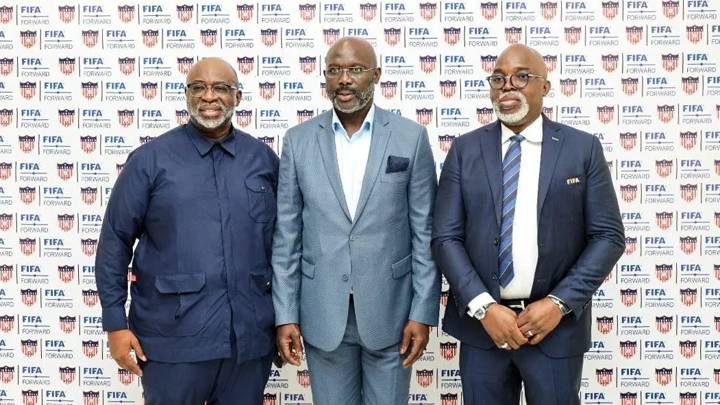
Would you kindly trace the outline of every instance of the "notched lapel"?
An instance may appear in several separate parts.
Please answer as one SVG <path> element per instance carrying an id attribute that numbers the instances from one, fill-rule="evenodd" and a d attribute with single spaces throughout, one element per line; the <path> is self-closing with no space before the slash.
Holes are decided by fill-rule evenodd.
<path id="1" fill-rule="evenodd" d="M 332 115 L 329 114 L 327 120 L 323 120 L 319 125 L 316 135 L 324 166 L 328 179 L 340 206 L 348 220 L 352 221 L 346 201 L 340 177 L 335 144 L 334 133 L 332 130 Z"/>
<path id="2" fill-rule="evenodd" d="M 376 107 L 369 154 L 357 208 L 355 215 L 354 223 L 357 223 L 363 212 L 378 176 L 381 168 L 386 160 L 385 155 L 386 148 L 391 134 L 389 127 L 388 129 L 389 120 L 386 114 L 390 114 L 379 108 Z"/>
<path id="3" fill-rule="evenodd" d="M 538 207 L 537 214 L 539 220 L 546 197 L 552 180 L 563 143 L 564 137 L 557 126 L 553 125 L 551 121 L 543 117 L 543 139 L 541 157 L 538 191 Z"/>
<path id="4" fill-rule="evenodd" d="M 497 224 L 500 228 L 501 218 L 502 203 L 501 199 L 502 193 L 502 163 L 500 158 L 501 152 L 501 130 L 499 121 L 496 121 L 496 124 L 488 128 L 479 136 L 480 140 L 481 152 L 487 175 L 486 177 L 493 197 Z"/>

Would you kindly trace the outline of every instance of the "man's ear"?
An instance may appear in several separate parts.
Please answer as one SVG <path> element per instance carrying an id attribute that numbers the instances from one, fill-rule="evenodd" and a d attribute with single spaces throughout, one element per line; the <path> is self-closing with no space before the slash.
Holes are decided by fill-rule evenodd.
<path id="1" fill-rule="evenodd" d="M 379 84 L 381 75 L 382 73 L 381 68 L 377 67 L 379 68 L 376 68 L 375 72 L 373 72 L 373 80 L 374 84 Z"/>

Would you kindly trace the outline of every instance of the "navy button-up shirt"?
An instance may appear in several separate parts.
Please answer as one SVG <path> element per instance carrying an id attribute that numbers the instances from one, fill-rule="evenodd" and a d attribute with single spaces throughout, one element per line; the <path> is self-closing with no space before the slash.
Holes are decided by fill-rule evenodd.
<path id="1" fill-rule="evenodd" d="M 272 232 L 276 215 L 275 196 L 279 158 L 265 144 L 236 129 L 221 142 L 216 143 L 204 136 L 190 123 L 168 132 L 132 152 L 114 186 L 105 215 L 96 256 L 96 279 L 103 311 L 103 329 L 109 331 L 130 328 L 138 337 L 149 359 L 172 362 L 199 361 L 230 356 L 233 335 L 238 349 L 238 361 L 258 357 L 269 353 L 273 346 L 274 320 L 270 289 Z M 132 258 L 133 277 L 129 320 L 125 316 L 128 270 Z"/>

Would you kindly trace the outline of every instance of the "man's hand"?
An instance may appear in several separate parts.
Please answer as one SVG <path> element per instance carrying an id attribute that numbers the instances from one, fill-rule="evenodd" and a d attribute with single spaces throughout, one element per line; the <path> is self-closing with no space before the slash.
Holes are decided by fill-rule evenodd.
<path id="1" fill-rule="evenodd" d="M 111 356 L 121 368 L 125 369 L 136 375 L 141 376 L 143 375 L 142 371 L 130 353 L 131 349 L 135 351 L 137 357 L 143 361 L 147 361 L 139 341 L 133 333 L 128 329 L 123 329 L 114 331 L 108 332 L 108 340 Z"/>
<path id="2" fill-rule="evenodd" d="M 548 298 L 544 298 L 533 303 L 527 306 L 523 312 L 518 315 L 517 324 L 523 336 L 527 336 L 530 344 L 535 345 L 541 341 L 551 332 L 557 327 L 562 318 L 562 314 L 560 308 L 552 301 Z"/>
<path id="3" fill-rule="evenodd" d="M 414 363 L 421 357 L 429 340 L 429 326 L 412 320 L 408 320 L 403 330 L 402 340 L 400 346 L 400 355 L 405 355 L 410 348 L 410 350 L 402 364 L 404 368 L 410 367 Z"/>
<path id="4" fill-rule="evenodd" d="M 276 343 L 281 357 L 284 362 L 289 363 L 296 366 L 300 366 L 304 351 L 301 339 L 301 332 L 299 324 L 293 323 L 277 326 L 277 332 Z"/>
<path id="5" fill-rule="evenodd" d="M 528 342 L 517 325 L 517 314 L 511 309 L 499 304 L 493 304 L 488 309 L 484 319 L 480 321 L 488 334 L 494 342 L 498 348 L 503 348 L 502 346 L 507 343 L 512 349 L 517 349 L 524 344 Z"/>

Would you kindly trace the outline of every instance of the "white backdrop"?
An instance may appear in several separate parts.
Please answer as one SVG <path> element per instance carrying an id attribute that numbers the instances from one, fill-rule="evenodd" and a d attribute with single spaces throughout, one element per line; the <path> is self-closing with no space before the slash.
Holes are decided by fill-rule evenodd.
<path id="1" fill-rule="evenodd" d="M 720 29 L 718 0 L 654 1 L 532 1 L 324 2 L 100 2 L 61 3 L 0 1 L 0 344 L 0 404 L 142 404 L 139 380 L 120 371 L 108 355 L 94 279 L 94 255 L 105 204 L 128 152 L 187 119 L 183 91 L 184 76 L 193 62 L 205 56 L 222 56 L 239 70 L 244 96 L 234 122 L 278 150 L 284 130 L 330 107 L 322 92 L 323 55 L 335 39 L 347 35 L 364 37 L 375 45 L 384 72 L 376 93 L 376 104 L 428 126 L 439 170 L 453 137 L 493 120 L 485 79 L 500 50 L 516 41 L 536 47 L 545 57 L 553 87 L 544 111 L 550 118 L 589 131 L 601 139 L 616 184 L 627 235 L 627 252 L 594 298 L 594 345 L 586 357 L 581 398 L 584 404 L 720 404 L 720 72 Z M 414 366 L 410 404 L 462 405 L 456 341 L 435 328 L 426 355 Z M 272 370 L 264 405 L 311 404 L 307 367 Z"/>

